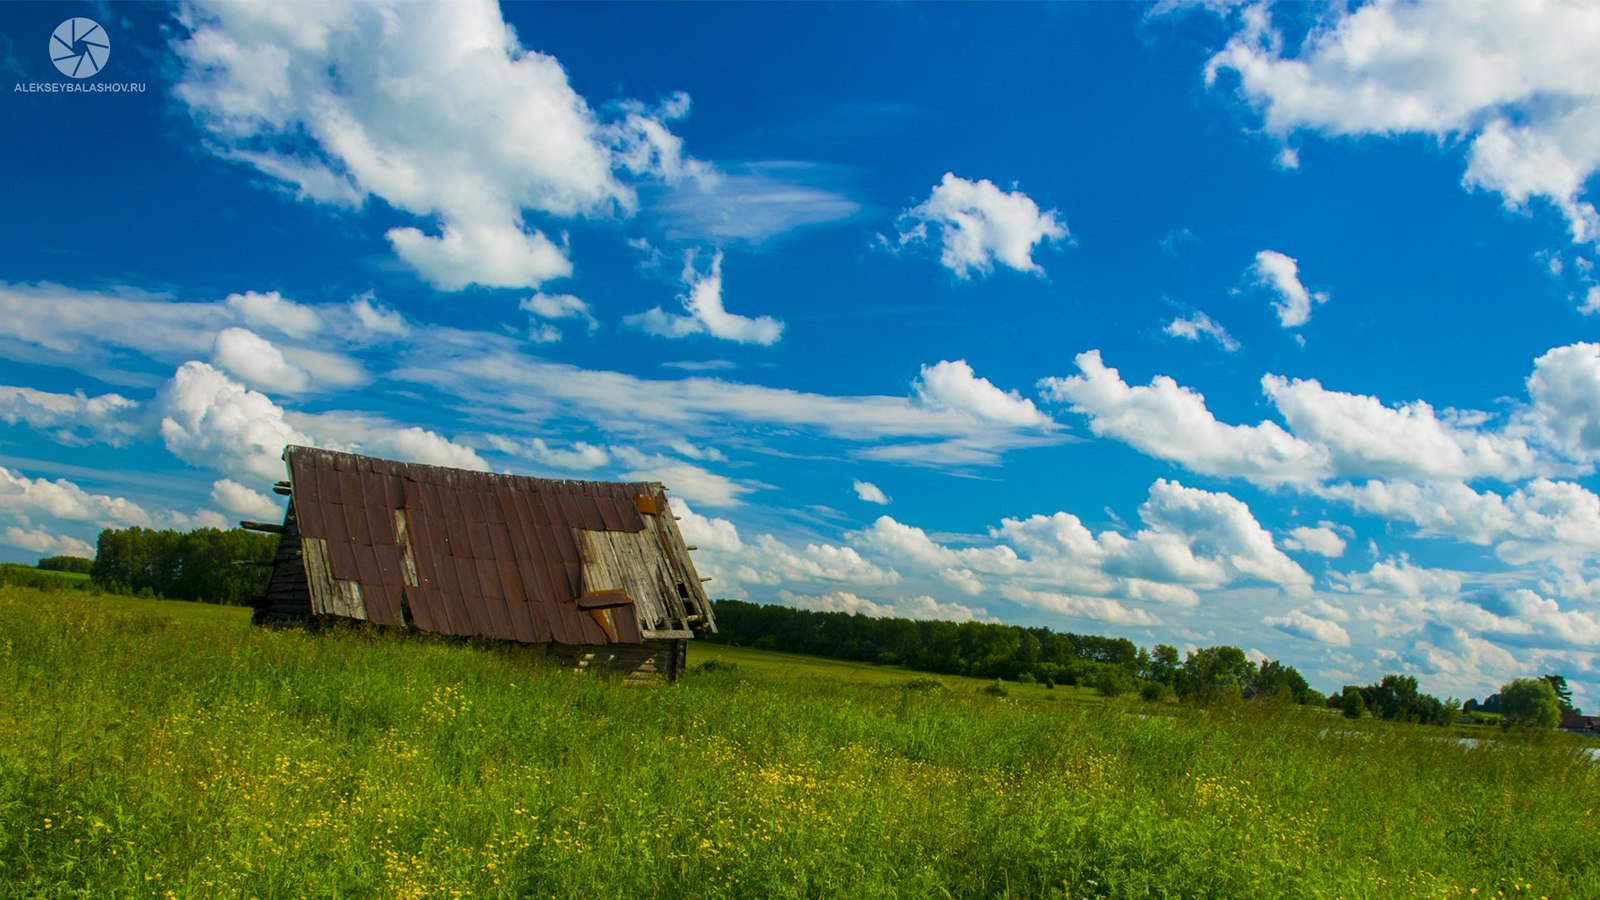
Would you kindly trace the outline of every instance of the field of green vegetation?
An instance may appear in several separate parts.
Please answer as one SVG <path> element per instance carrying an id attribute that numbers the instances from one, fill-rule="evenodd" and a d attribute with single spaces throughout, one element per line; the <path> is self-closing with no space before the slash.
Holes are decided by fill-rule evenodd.
<path id="1" fill-rule="evenodd" d="M 1593 897 L 1600 893 L 1600 767 L 1567 736 L 1462 743 L 1445 731 L 1244 702 L 1206 709 L 1102 698 L 1087 690 L 977 681 L 725 647 L 694 646 L 691 673 L 676 686 L 630 688 L 606 679 L 544 668 L 524 650 L 362 630 L 309 633 L 251 629 L 246 609 L 0 586 L 0 893 L 19 896 L 1092 897 Z"/>

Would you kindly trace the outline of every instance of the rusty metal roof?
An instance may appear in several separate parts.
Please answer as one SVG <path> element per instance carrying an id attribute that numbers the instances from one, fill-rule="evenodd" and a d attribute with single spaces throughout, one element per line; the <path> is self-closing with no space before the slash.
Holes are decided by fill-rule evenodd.
<path id="1" fill-rule="evenodd" d="M 630 599 L 619 589 L 609 601 L 595 596 L 585 603 L 584 562 L 576 530 L 637 533 L 647 530 L 646 512 L 672 517 L 660 484 L 549 480 L 405 463 L 293 445 L 283 452 L 291 476 L 292 514 L 301 538 L 324 541 L 330 578 L 358 584 L 366 619 L 381 624 L 410 624 L 437 633 L 490 636 L 532 643 L 593 644 L 642 641 L 640 625 L 633 615 L 615 615 Z M 661 560 L 654 560 L 683 597 L 705 598 L 674 524 L 649 525 L 660 538 Z"/>

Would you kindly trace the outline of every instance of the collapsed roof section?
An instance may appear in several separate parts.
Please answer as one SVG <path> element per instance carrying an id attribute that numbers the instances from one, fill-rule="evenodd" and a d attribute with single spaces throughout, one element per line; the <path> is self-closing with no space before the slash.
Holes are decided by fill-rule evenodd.
<path id="1" fill-rule="evenodd" d="M 414 464 L 293 445 L 283 451 L 290 478 L 277 489 L 291 496 L 267 593 L 257 611 L 257 621 L 283 621 L 328 616 L 415 627 L 436 633 L 566 645 L 634 644 L 661 639 L 681 640 L 716 630 L 712 611 L 661 484 L 550 480 Z"/>

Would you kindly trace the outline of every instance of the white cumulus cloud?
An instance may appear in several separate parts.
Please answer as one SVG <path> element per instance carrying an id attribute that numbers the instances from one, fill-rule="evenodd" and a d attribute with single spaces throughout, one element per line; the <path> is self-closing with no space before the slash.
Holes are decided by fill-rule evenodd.
<path id="1" fill-rule="evenodd" d="M 515 440 L 495 435 L 485 437 L 485 443 L 498 452 L 523 457 L 542 465 L 558 469 L 580 471 L 598 468 L 611 462 L 611 456 L 604 447 L 581 441 L 574 442 L 566 449 L 551 445 L 542 439 Z"/>
<path id="2" fill-rule="evenodd" d="M 868 599 L 847 591 L 836 591 L 818 595 L 803 595 L 784 590 L 778 593 L 784 605 L 817 611 L 855 613 L 873 617 L 886 617 L 959 622 L 990 620 L 986 610 L 953 603 L 941 602 L 930 596 L 924 595 L 881 602 Z"/>
<path id="3" fill-rule="evenodd" d="M 1033 589 L 1013 584 L 1000 587 L 1001 595 L 1022 605 L 1065 616 L 1121 625 L 1156 625 L 1161 623 L 1160 618 L 1146 610 L 1128 606 L 1115 600 L 1099 597 L 1071 595 L 1055 591 Z"/>
<path id="4" fill-rule="evenodd" d="M 585 301 L 571 294 L 549 294 L 538 292 L 519 303 L 520 308 L 536 317 L 547 320 L 575 319 L 583 323 L 590 333 L 598 328 L 599 324 Z M 548 323 L 537 323 L 534 327 L 540 335 L 549 334 L 559 341 L 561 332 Z"/>
<path id="5" fill-rule="evenodd" d="M 1317 481 L 1328 472 L 1330 461 L 1327 449 L 1295 437 L 1274 422 L 1264 421 L 1255 426 L 1229 425 L 1219 422 L 1206 407 L 1204 396 L 1178 384 L 1169 376 L 1156 376 L 1148 386 L 1131 386 L 1123 381 L 1117 369 L 1105 366 L 1097 349 L 1076 356 L 1081 375 L 1045 378 L 1038 385 L 1046 400 L 1069 403 L 1074 411 L 1089 417 L 1092 433 L 1117 438 L 1154 457 L 1177 462 L 1203 474 L 1241 477 L 1264 483 L 1305 483 Z"/>
<path id="6" fill-rule="evenodd" d="M 3 534 L 5 543 L 33 551 L 43 555 L 64 555 L 85 558 L 93 558 L 96 554 L 96 547 L 81 539 L 67 535 L 56 534 L 42 529 L 28 529 L 12 526 L 6 528 Z"/>
<path id="7" fill-rule="evenodd" d="M 1237 76 L 1240 93 L 1264 116 L 1266 130 L 1286 142 L 1298 131 L 1355 137 L 1421 134 L 1468 149 L 1463 184 L 1499 193 L 1509 207 L 1522 207 L 1539 197 L 1563 213 L 1574 241 L 1600 241 L 1600 221 L 1586 188 L 1600 165 L 1600 55 L 1595 52 L 1595 35 L 1600 32 L 1600 7 L 1586 2 L 1506 3 L 1378 3 L 1330 8 L 1297 46 L 1275 27 L 1266 3 L 1243 8 L 1239 30 L 1206 66 L 1208 83 L 1225 70 Z"/>
<path id="8" fill-rule="evenodd" d="M 1550 443 L 1571 458 L 1591 462 L 1600 460 L 1600 343 L 1576 343 L 1547 351 L 1535 361 L 1534 370 L 1527 380 L 1527 387 L 1533 403 L 1533 417 Z"/>
<path id="9" fill-rule="evenodd" d="M 889 504 L 890 500 L 879 487 L 872 483 L 859 480 L 853 480 L 852 485 L 854 491 L 859 499 L 865 502 L 881 505 Z"/>
<path id="10" fill-rule="evenodd" d="M 136 436 L 141 429 L 137 418 L 138 402 L 113 392 L 89 398 L 81 389 L 71 394 L 53 393 L 20 386 L 0 385 L 0 419 L 10 424 L 24 423 L 33 428 L 48 432 L 58 442 L 69 444 L 97 442 L 119 447 Z"/>
<path id="11" fill-rule="evenodd" d="M 720 508 L 734 507 L 742 504 L 741 496 L 753 489 L 748 485 L 697 465 L 660 458 L 641 461 L 643 466 L 625 471 L 619 476 L 628 481 L 653 481 L 662 483 L 673 493 L 709 507 Z"/>
<path id="12" fill-rule="evenodd" d="M 205 302 L 182 301 L 126 289 L 104 292 L 83 291 L 54 285 L 0 286 L 0 355 L 19 361 L 52 364 L 63 355 L 72 357 L 76 370 L 116 383 L 156 385 L 161 381 L 145 366 L 130 366 L 127 351 L 154 362 L 163 373 L 183 362 L 214 352 L 218 334 L 232 327 L 255 334 L 257 329 L 276 333 L 273 344 L 286 363 L 304 372 L 309 387 L 325 389 L 359 386 L 371 379 L 360 363 L 343 351 L 342 343 L 371 343 L 374 335 L 362 321 L 361 305 L 367 306 L 370 319 L 389 331 L 404 327 L 404 320 L 367 302 L 353 306 L 305 307 L 271 293 L 233 294 L 222 300 Z"/>
<path id="13" fill-rule="evenodd" d="M 1263 619 L 1264 623 L 1288 634 L 1314 641 L 1337 646 L 1350 646 L 1351 639 L 1346 629 L 1336 622 L 1315 616 L 1302 609 L 1291 611 L 1281 616 L 1269 616 Z"/>
<path id="14" fill-rule="evenodd" d="M 1577 483 L 1539 478 L 1505 494 L 1475 490 L 1462 482 L 1368 482 L 1362 485 L 1336 484 L 1315 489 L 1318 496 L 1347 502 L 1361 512 L 1418 525 L 1420 535 L 1449 538 L 1481 545 L 1492 545 L 1503 560 L 1519 564 L 1545 559 L 1569 567 L 1583 564 L 1600 554 L 1600 497 Z"/>
<path id="15" fill-rule="evenodd" d="M 1346 541 L 1328 522 L 1315 527 L 1296 527 L 1289 532 L 1289 537 L 1284 539 L 1283 544 L 1288 549 L 1305 551 L 1331 558 L 1341 557 L 1346 548 Z"/>
<path id="16" fill-rule="evenodd" d="M 1274 306 L 1281 325 L 1286 328 L 1300 327 L 1308 321 L 1313 303 L 1325 303 L 1329 296 L 1324 292 L 1310 292 L 1300 281 L 1297 260 L 1274 250 L 1261 250 L 1257 254 L 1250 272 L 1257 284 L 1270 288 L 1275 295 Z"/>
<path id="17" fill-rule="evenodd" d="M 284 410 L 263 394 L 245 387 L 206 363 L 191 360 L 180 366 L 158 396 L 157 406 L 162 415 L 160 433 L 168 450 L 184 461 L 249 481 L 277 481 L 283 476 L 282 450 L 287 444 L 313 444 L 311 437 L 287 423 Z"/>
<path id="18" fill-rule="evenodd" d="M 269 341 L 247 329 L 231 326 L 218 333 L 213 349 L 212 360 L 214 364 L 253 388 L 293 394 L 305 391 L 310 383 L 310 376 L 305 370 L 288 362 L 282 352 Z"/>
<path id="19" fill-rule="evenodd" d="M 571 276 L 572 265 L 564 248 L 558 246 L 541 232 L 526 233 L 518 226 L 499 223 L 484 224 L 444 225 L 439 236 L 429 235 L 414 227 L 398 227 L 390 230 L 387 235 L 397 255 L 411 265 L 427 282 L 444 291 L 460 291 L 472 284 L 507 288 L 536 286 L 546 281 Z"/>
<path id="20" fill-rule="evenodd" d="M 1163 330 L 1165 334 L 1191 341 L 1197 341 L 1204 337 L 1214 341 L 1225 350 L 1231 353 L 1238 350 L 1240 345 L 1222 326 L 1203 312 L 1197 311 L 1190 316 L 1175 318 L 1166 325 Z"/>
<path id="21" fill-rule="evenodd" d="M 668 313 L 658 306 L 645 312 L 625 317 L 624 322 L 656 336 L 674 338 L 703 334 L 735 342 L 769 346 L 779 341 L 784 329 L 784 323 L 768 316 L 752 318 L 727 311 L 723 302 L 722 255 L 720 251 L 714 254 L 709 272 L 701 272 L 695 268 L 695 253 L 686 254 L 683 280 L 688 292 L 679 296 L 685 314 Z"/>
<path id="22" fill-rule="evenodd" d="M 1022 397 L 1015 391 L 1004 391 L 986 379 L 978 376 L 964 359 L 923 366 L 913 388 L 918 399 L 929 408 L 960 411 L 982 421 L 1017 427 L 1045 427 L 1052 424 L 1050 418 L 1036 408 L 1032 401 Z"/>
<path id="23" fill-rule="evenodd" d="M 253 520 L 271 522 L 282 518 L 284 512 L 281 504 L 269 496 L 230 479 L 221 479 L 214 482 L 210 494 L 211 502 L 233 514 Z"/>
<path id="24" fill-rule="evenodd" d="M 1055 210 L 1041 211 L 1035 201 L 1020 191 L 1004 192 L 988 179 L 970 181 L 947 172 L 925 201 L 906 210 L 899 218 L 898 245 L 937 239 L 941 247 L 940 262 L 960 278 L 968 279 L 975 272 L 984 276 L 992 272 L 996 262 L 1019 272 L 1044 274 L 1031 255 L 1039 244 L 1067 239 L 1068 229 Z"/>
<path id="25" fill-rule="evenodd" d="M 1246 504 L 1229 494 L 1192 488 L 1161 478 L 1151 486 L 1149 498 L 1139 512 L 1156 537 L 1149 542 L 1157 551 L 1152 557 L 1157 572 L 1170 566 L 1180 574 L 1190 561 L 1172 552 L 1171 536 L 1193 560 L 1221 567 L 1227 579 L 1253 579 L 1277 584 L 1297 594 L 1309 591 L 1313 580 L 1298 564 L 1277 549 L 1269 533 L 1259 524 Z"/>
<path id="26" fill-rule="evenodd" d="M 138 504 L 125 498 L 93 493 L 66 479 L 31 478 L 0 466 L 0 508 L 14 515 L 39 515 L 68 521 L 93 523 L 105 526 L 148 526 L 154 523 L 151 515 Z"/>
<path id="27" fill-rule="evenodd" d="M 323 325 L 322 319 L 315 309 L 297 303 L 283 297 L 276 291 L 262 293 L 248 291 L 228 295 L 224 301 L 225 306 L 239 317 L 242 322 L 254 328 L 272 328 L 289 337 L 303 339 L 313 336 Z"/>
<path id="28" fill-rule="evenodd" d="M 182 10 L 186 35 L 176 46 L 184 68 L 174 93 L 210 136 L 216 153 L 254 167 L 312 200 L 350 208 L 373 196 L 424 221 L 388 232 L 395 252 L 438 288 L 455 291 L 466 286 L 531 287 L 571 272 L 567 251 L 524 220 L 528 212 L 565 217 L 630 214 L 637 205 L 635 190 L 623 178 L 646 176 L 666 181 L 689 176 L 695 168 L 663 123 L 688 111 L 686 98 L 672 98 L 657 111 L 624 101 L 620 116 L 604 120 L 572 87 L 563 66 L 548 54 L 525 50 L 493 1 L 327 3 L 293 12 L 267 4 L 191 3 Z"/>
<path id="29" fill-rule="evenodd" d="M 1552 470 L 1555 466 L 1522 438 L 1479 428 L 1479 416 L 1470 414 L 1441 417 L 1427 402 L 1415 401 L 1390 407 L 1373 397 L 1327 390 L 1315 379 L 1287 379 L 1270 374 L 1262 378 L 1262 387 L 1296 437 L 1328 449 L 1334 471 L 1344 477 L 1373 477 L 1419 479 L 1472 479 L 1484 477 L 1515 480 Z"/>
<path id="30" fill-rule="evenodd" d="M 363 337 L 394 339 L 408 337 L 411 329 L 404 316 L 397 311 L 378 305 L 369 295 L 352 299 L 348 307 L 350 313 Z"/>
<path id="31" fill-rule="evenodd" d="M 424 464 L 489 472 L 490 467 L 473 448 L 431 430 L 394 421 L 382 416 L 352 410 L 336 411 L 315 414 L 291 413 L 286 416 L 288 423 L 313 438 L 318 446 Z"/>
<path id="32" fill-rule="evenodd" d="M 674 497 L 669 500 L 671 507 L 678 516 L 678 526 L 686 544 L 706 553 L 738 554 L 744 550 L 745 546 L 735 525 L 727 519 L 702 515 L 695 511 L 687 500 L 681 497 Z"/>

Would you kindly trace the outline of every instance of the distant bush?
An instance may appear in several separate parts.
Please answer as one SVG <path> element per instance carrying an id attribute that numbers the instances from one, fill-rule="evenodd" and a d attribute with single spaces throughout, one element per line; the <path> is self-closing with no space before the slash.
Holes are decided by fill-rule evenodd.
<path id="1" fill-rule="evenodd" d="M 938 679 L 930 677 L 919 677 L 908 680 L 902 684 L 903 690 L 917 692 L 944 692 L 948 690 L 947 686 Z"/>
<path id="2" fill-rule="evenodd" d="M 1111 697 L 1133 692 L 1137 681 L 1132 674 L 1119 667 L 1103 665 L 1090 675 L 1087 683 L 1104 696 Z"/>
<path id="3" fill-rule="evenodd" d="M 712 659 L 699 663 L 691 668 L 691 673 L 698 674 L 731 673 L 739 671 L 738 663 L 720 660 Z"/>
<path id="4" fill-rule="evenodd" d="M 979 689 L 984 693 L 994 696 L 1001 697 L 1005 697 L 1009 696 L 1009 691 L 1003 680 L 997 678 L 993 684 L 987 685 Z"/>
<path id="5" fill-rule="evenodd" d="M 1353 686 L 1347 686 L 1343 691 L 1340 706 L 1342 712 L 1345 717 L 1355 719 L 1361 718 L 1366 712 L 1366 707 L 1361 691 Z"/>
<path id="6" fill-rule="evenodd" d="M 53 556 L 43 558 L 39 560 L 36 567 L 41 570 L 69 572 L 79 574 L 89 574 L 93 566 L 93 559 L 73 556 Z"/>
<path id="7" fill-rule="evenodd" d="M 1175 698 L 1175 692 L 1170 686 L 1160 682 L 1146 681 L 1141 685 L 1139 693 L 1142 699 L 1149 702 L 1164 702 Z"/>

